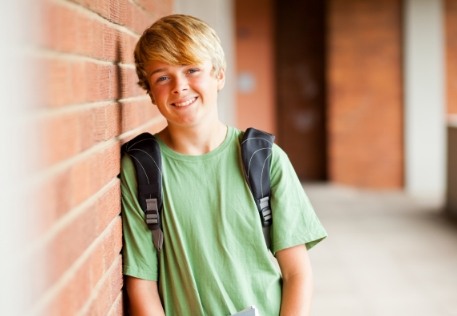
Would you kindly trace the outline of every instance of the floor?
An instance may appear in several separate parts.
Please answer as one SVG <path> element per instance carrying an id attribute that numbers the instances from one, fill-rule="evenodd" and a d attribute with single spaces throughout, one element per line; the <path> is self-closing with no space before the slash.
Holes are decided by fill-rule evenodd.
<path id="1" fill-rule="evenodd" d="M 415 199 L 400 192 L 385 191 L 381 192 L 367 191 L 329 185 L 305 185 L 305 189 L 330 236 L 310 251 L 313 266 L 315 287 L 312 316 L 457 316 L 457 225 L 444 217 L 440 201 L 430 199 Z"/>

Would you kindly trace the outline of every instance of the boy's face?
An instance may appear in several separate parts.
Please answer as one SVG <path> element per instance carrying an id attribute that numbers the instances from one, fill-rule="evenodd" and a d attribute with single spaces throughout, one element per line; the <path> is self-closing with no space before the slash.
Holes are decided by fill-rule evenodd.
<path id="1" fill-rule="evenodd" d="M 169 124 L 180 126 L 194 126 L 207 121 L 213 118 L 218 120 L 217 113 L 217 99 L 218 91 L 223 88 L 225 82 L 225 78 L 223 70 L 217 75 L 212 73 L 212 63 L 208 61 L 195 65 L 177 66 L 155 61 L 148 64 L 146 68 L 150 89 L 150 97 Z"/>

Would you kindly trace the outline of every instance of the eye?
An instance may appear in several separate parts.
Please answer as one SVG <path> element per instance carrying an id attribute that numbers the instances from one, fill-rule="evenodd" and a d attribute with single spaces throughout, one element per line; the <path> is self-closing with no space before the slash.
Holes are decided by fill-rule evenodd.
<path id="1" fill-rule="evenodd" d="M 189 68 L 187 71 L 188 74 L 193 74 L 198 72 L 201 70 L 198 68 Z"/>
<path id="2" fill-rule="evenodd" d="M 162 76 L 159 76 L 154 79 L 153 80 L 154 83 L 159 84 L 166 82 L 168 79 L 169 81 L 169 76 L 164 75 L 160 75 Z"/>

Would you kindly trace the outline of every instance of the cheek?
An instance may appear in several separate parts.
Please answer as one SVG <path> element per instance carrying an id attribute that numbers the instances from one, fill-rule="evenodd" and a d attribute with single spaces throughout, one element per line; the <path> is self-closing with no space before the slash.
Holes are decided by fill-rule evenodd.
<path id="1" fill-rule="evenodd" d="M 203 78 L 194 78 L 188 82 L 193 87 L 197 89 L 201 89 L 201 88 L 206 86 L 207 84 L 205 79 Z"/>
<path id="2" fill-rule="evenodd" d="M 153 104 L 156 104 L 156 102 L 152 92 L 150 90 L 148 94 Z"/>
<path id="3" fill-rule="evenodd" d="M 200 78 L 192 82 L 192 86 L 194 90 L 203 91 L 205 92 L 205 94 L 211 93 L 214 92 L 212 91 L 217 92 L 217 84 L 214 78 Z"/>
<path id="4" fill-rule="evenodd" d="M 164 88 L 159 86 L 160 87 L 155 86 L 157 87 L 151 88 L 150 93 L 151 99 L 154 99 L 156 102 L 159 99 L 163 98 L 166 92 Z"/>

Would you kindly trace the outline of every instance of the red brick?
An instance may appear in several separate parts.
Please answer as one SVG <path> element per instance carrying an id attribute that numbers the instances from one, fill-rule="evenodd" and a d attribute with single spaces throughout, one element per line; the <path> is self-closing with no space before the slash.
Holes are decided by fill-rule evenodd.
<path id="1" fill-rule="evenodd" d="M 51 2 L 47 2 L 44 12 L 45 18 L 43 37 L 41 45 L 46 48 L 56 51 L 91 57 L 102 60 L 111 61 L 121 61 L 125 63 L 133 63 L 133 58 L 132 53 L 138 37 L 122 31 L 114 27 L 115 25 L 96 18 L 89 11 L 86 13 L 74 10 L 70 7 Z"/>
<path id="2" fill-rule="evenodd" d="M 119 294 L 121 294 L 121 289 L 123 284 L 122 271 L 122 262 L 119 257 L 118 260 L 114 262 L 112 269 L 111 268 L 108 276 L 104 279 L 102 284 L 98 286 L 104 290 L 92 294 L 94 295 L 90 298 L 87 315 L 103 315 L 108 314 L 105 312 L 110 310 L 113 304 L 119 304 Z M 120 309 L 118 313 L 121 311 Z"/>
<path id="3" fill-rule="evenodd" d="M 91 196 L 107 183 L 117 176 L 119 172 L 120 154 L 119 143 L 114 143 L 108 147 L 85 159 L 71 167 L 69 176 L 71 180 L 70 186 L 71 206 L 79 205 L 80 203 Z"/>
<path id="4" fill-rule="evenodd" d="M 447 110 L 448 114 L 457 114 L 457 1 L 453 0 L 445 0 L 445 41 L 446 63 L 446 70 Z"/>
<path id="5" fill-rule="evenodd" d="M 54 258 L 56 262 L 54 269 L 50 272 L 50 276 L 59 277 L 72 263 L 75 259 L 79 257 L 92 242 L 98 238 L 107 226 L 110 221 L 120 213 L 120 206 L 119 191 L 117 185 L 113 189 L 106 193 L 104 197 L 93 206 L 89 207 L 70 224 L 61 231 L 49 245 L 48 249 L 48 258 Z M 111 244 L 111 240 L 108 239 L 107 243 Z M 109 207 L 104 208 L 107 203 Z"/>
<path id="6" fill-rule="evenodd" d="M 132 0 L 148 12 L 153 12 L 159 16 L 161 16 L 166 15 L 171 13 L 173 8 L 173 3 L 172 1 L 150 0 Z"/>
<path id="7" fill-rule="evenodd" d="M 111 221 L 119 215 L 120 211 L 120 199 L 119 184 L 111 186 L 100 198 L 91 204 L 86 206 L 75 215 L 65 215 L 72 217 L 61 224 L 56 233 L 48 240 L 35 250 L 32 260 L 40 263 L 44 263 L 47 268 L 46 274 L 47 278 L 47 282 L 41 284 L 40 293 L 42 293 L 58 280 L 86 250 L 103 232 Z M 106 247 L 103 257 L 107 254 L 112 253 L 113 249 Z M 112 245 L 113 240 L 108 240 L 107 243 Z"/>
<path id="8" fill-rule="evenodd" d="M 120 103 L 109 103 L 98 106 L 91 106 L 81 107 L 74 111 L 68 112 L 58 115 L 54 115 L 41 119 L 40 127 L 35 131 L 40 133 L 39 141 L 44 148 L 50 148 L 43 155 L 41 162 L 43 167 L 51 165 L 69 158 L 82 152 L 101 142 L 111 139 L 119 134 L 121 125 L 120 108 Z"/>
<path id="9" fill-rule="evenodd" d="M 108 312 L 108 316 L 119 316 L 123 315 L 124 308 L 123 299 L 123 294 L 121 291 L 118 296 L 115 300 L 113 304 Z"/>
<path id="10" fill-rule="evenodd" d="M 28 187 L 21 197 L 35 202 L 25 224 L 33 228 L 27 236 L 31 240 L 27 258 L 23 269 L 35 276 L 28 286 L 43 315 L 71 315 L 79 312 L 97 315 L 122 315 L 122 277 L 120 252 L 122 245 L 119 180 L 120 142 L 126 140 L 124 135 L 133 129 L 154 132 L 164 127 L 165 121 L 148 99 L 136 98 L 146 93 L 136 84 L 137 78 L 133 63 L 133 50 L 140 33 L 159 17 L 172 12 L 172 1 L 141 2 L 125 0 L 58 0 L 40 0 L 41 29 L 34 42 L 36 54 L 31 54 L 37 70 L 32 76 L 42 94 L 38 96 L 40 106 L 38 118 L 29 120 L 26 125 L 32 132 L 33 141 L 43 152 L 34 156 L 31 171 L 41 174 Z M 25 305 L 30 306 L 34 303 L 26 301 Z"/>
<path id="11" fill-rule="evenodd" d="M 119 174 L 119 169 L 120 155 L 118 142 L 95 153 L 77 161 L 34 185 L 29 191 L 30 199 L 35 202 L 35 205 L 41 212 L 33 212 L 30 216 L 29 220 L 33 223 L 40 223 L 40 225 L 35 225 L 34 233 L 38 236 L 43 234 L 52 227 L 54 223 L 63 217 L 68 211 L 82 203 L 97 192 Z"/>
<path id="12" fill-rule="evenodd" d="M 65 105 L 87 103 L 101 101 L 112 101 L 144 94 L 145 92 L 136 84 L 138 80 L 135 69 L 131 67 L 120 66 L 112 64 L 99 63 L 81 59 L 68 59 L 58 57 L 54 58 L 43 58 L 41 61 L 41 68 L 47 75 L 44 79 L 47 83 L 44 88 L 43 99 L 43 107 L 60 107 Z"/>
<path id="13" fill-rule="evenodd" d="M 151 120 L 151 118 L 160 116 L 159 112 L 156 106 L 152 104 L 150 98 L 146 98 L 142 100 L 132 101 L 128 101 L 122 102 L 121 106 L 121 110 L 122 124 L 121 129 L 122 133 L 135 128 Z"/>
<path id="14" fill-rule="evenodd" d="M 122 281 L 122 277 L 120 252 L 122 247 L 121 232 L 121 224 L 120 217 L 118 216 L 111 221 L 103 237 L 93 241 L 96 247 L 92 248 L 87 258 L 78 267 L 74 267 L 73 273 L 47 304 L 44 309 L 46 315 L 71 315 L 75 314 L 95 298 L 99 304 L 98 296 L 107 296 L 106 303 L 102 308 L 106 311 L 109 310 L 109 306 L 115 302 L 117 295 L 121 293 Z M 89 315 L 101 315 L 105 313 L 93 314 L 89 313 Z"/>
<path id="15" fill-rule="evenodd" d="M 118 85 L 120 80 L 117 75 L 117 71 L 116 66 L 107 64 L 100 64 L 82 60 L 69 60 L 58 58 L 42 59 L 43 66 L 42 68 L 48 75 L 46 79 L 47 84 L 44 93 L 44 105 L 52 107 L 60 106 L 68 104 L 73 104 L 106 100 L 112 100 L 120 97 Z"/>
<path id="16" fill-rule="evenodd" d="M 403 184 L 402 78 L 401 67 L 401 2 L 397 0 L 383 1 L 348 1 L 334 0 L 329 2 L 328 67 L 328 90 L 329 174 L 332 181 L 356 186 L 382 188 L 400 188 Z"/>
<path id="17" fill-rule="evenodd" d="M 73 0 L 72 2 L 77 3 L 98 14 L 109 21 L 129 28 L 134 32 L 141 34 L 143 30 L 151 24 L 158 17 L 158 13 L 148 12 L 141 8 L 137 5 L 129 1 L 125 0 L 112 1 L 98 0 L 94 1 L 90 0 Z"/>
<path id="18" fill-rule="evenodd" d="M 276 90 L 281 91 L 287 90 L 274 87 L 275 70 L 273 66 L 274 62 L 274 22 L 273 1 L 269 0 L 250 1 L 237 1 L 235 7 L 236 25 L 238 30 L 244 30 L 240 33 L 250 34 L 244 38 L 238 34 L 235 53 L 237 57 L 236 66 L 236 71 L 240 73 L 248 71 L 255 79 L 255 89 L 250 93 L 237 93 L 236 100 L 236 122 L 238 128 L 245 129 L 251 126 L 255 126 L 258 128 L 276 134 L 276 121 L 275 108 Z M 252 106 L 256 104 L 262 104 L 262 109 L 260 112 L 258 106 Z M 259 50 L 263 53 L 258 54 Z M 282 82 L 280 79 L 276 82 Z"/>

